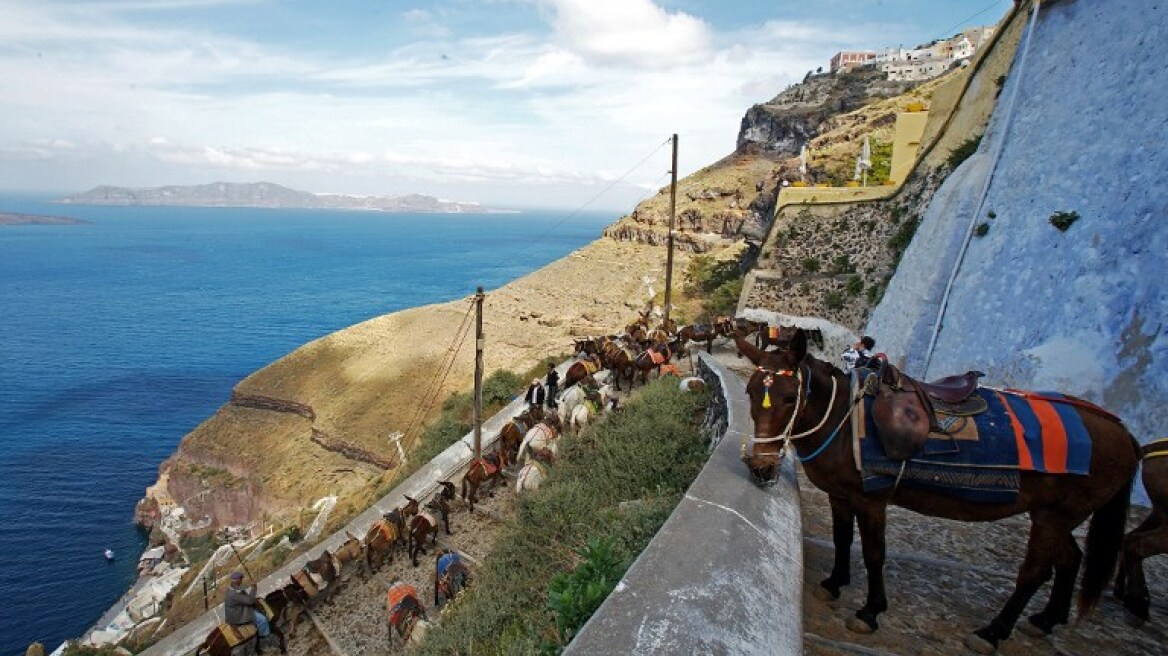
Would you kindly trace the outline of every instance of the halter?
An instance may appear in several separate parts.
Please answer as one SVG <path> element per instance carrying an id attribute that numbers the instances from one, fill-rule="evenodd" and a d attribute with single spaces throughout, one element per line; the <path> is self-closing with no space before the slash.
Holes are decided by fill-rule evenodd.
<path id="1" fill-rule="evenodd" d="M 757 371 L 764 373 L 763 384 L 764 394 L 762 407 L 771 408 L 769 390 L 774 384 L 774 376 L 795 377 L 798 384 L 795 407 L 787 424 L 782 433 L 774 436 L 760 438 L 752 436 L 749 441 L 750 452 L 755 444 L 783 441 L 783 446 L 779 453 L 780 461 L 785 451 L 792 450 L 791 441 L 806 437 L 819 431 L 825 424 L 833 409 L 838 389 L 838 384 L 835 376 L 831 376 L 832 386 L 828 406 L 819 422 L 813 428 L 797 433 L 793 433 L 795 425 L 805 409 L 811 397 L 810 367 L 805 378 L 803 368 L 789 369 L 770 369 L 758 366 Z M 807 457 L 793 456 L 801 463 L 809 462 L 822 453 L 833 441 L 848 418 L 850 413 L 845 413 L 843 418 L 823 444 Z M 742 457 L 747 460 L 747 446 L 744 442 Z"/>

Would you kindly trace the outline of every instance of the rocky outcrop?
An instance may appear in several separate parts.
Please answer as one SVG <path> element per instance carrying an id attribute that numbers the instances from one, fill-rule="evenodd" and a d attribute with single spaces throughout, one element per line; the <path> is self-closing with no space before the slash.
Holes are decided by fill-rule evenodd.
<path id="1" fill-rule="evenodd" d="M 268 396 L 243 394 L 234 389 L 229 403 L 234 406 L 295 414 L 310 420 L 315 420 L 316 415 L 313 409 L 308 405 L 289 400 L 273 398 Z"/>
<path id="2" fill-rule="evenodd" d="M 392 469 L 399 464 L 395 458 L 387 458 L 342 439 L 331 437 L 317 428 L 313 428 L 311 440 L 326 450 L 339 454 L 351 460 L 366 463 L 382 469 Z"/>
<path id="3" fill-rule="evenodd" d="M 802 147 L 823 130 L 825 122 L 835 116 L 856 110 L 878 99 L 901 95 L 918 84 L 913 82 L 891 82 L 885 79 L 885 75 L 874 69 L 858 69 L 851 72 L 808 76 L 802 83 L 791 86 L 766 103 L 756 105 L 749 109 L 741 122 L 736 149 L 741 152 L 757 151 L 797 158 Z"/>
<path id="4" fill-rule="evenodd" d="M 862 70 L 836 75 L 814 75 L 785 90 L 770 101 L 750 108 L 741 121 L 735 153 L 679 181 L 675 217 L 675 247 L 703 253 L 744 240 L 757 244 L 765 238 L 770 227 L 781 182 L 800 179 L 798 156 L 801 149 L 826 130 L 837 128 L 836 118 L 876 100 L 898 96 L 917 85 L 910 82 L 889 82 L 876 70 Z M 657 245 L 667 240 L 669 190 L 664 189 L 603 233 L 614 239 Z M 848 117 L 855 130 L 866 130 L 872 125 L 887 125 L 895 120 L 895 111 L 886 108 L 874 116 Z M 812 181 L 829 178 L 831 173 L 817 163 L 811 163 L 807 177 Z M 843 142 L 847 134 L 835 138 Z"/>
<path id="5" fill-rule="evenodd" d="M 158 502 L 155 498 L 147 496 L 142 499 L 136 504 L 134 512 L 134 523 L 144 528 L 148 531 L 152 530 L 161 521 L 162 515 L 161 509 Z"/>

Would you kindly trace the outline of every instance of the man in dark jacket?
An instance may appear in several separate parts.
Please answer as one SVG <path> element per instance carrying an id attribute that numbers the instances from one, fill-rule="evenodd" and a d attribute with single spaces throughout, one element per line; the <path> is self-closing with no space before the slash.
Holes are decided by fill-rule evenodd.
<path id="1" fill-rule="evenodd" d="M 554 364 L 549 363 L 547 367 L 548 372 L 546 378 L 546 386 L 547 390 L 546 397 L 547 406 L 550 408 L 556 408 L 556 397 L 558 390 L 559 375 L 555 368 Z"/>
<path id="2" fill-rule="evenodd" d="M 545 390 L 538 379 L 533 379 L 527 390 L 524 399 L 528 404 L 530 408 L 540 407 L 545 403 Z"/>
<path id="3" fill-rule="evenodd" d="M 255 624 L 260 638 L 270 635 L 270 627 L 267 617 L 258 609 L 255 584 L 248 588 L 243 588 L 243 573 L 236 571 L 230 575 L 230 586 L 225 595 L 225 621 L 230 624 L 237 625 Z M 259 651 L 257 640 L 257 652 Z"/>

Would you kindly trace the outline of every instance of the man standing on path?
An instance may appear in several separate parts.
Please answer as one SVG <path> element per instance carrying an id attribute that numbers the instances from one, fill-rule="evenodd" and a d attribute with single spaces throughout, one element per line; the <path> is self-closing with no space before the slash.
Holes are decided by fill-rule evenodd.
<path id="1" fill-rule="evenodd" d="M 554 364 L 549 363 L 547 367 L 548 371 L 546 378 L 546 383 L 547 392 L 546 397 L 547 407 L 554 409 L 556 406 L 556 397 L 558 390 L 559 375 L 555 368 Z"/>
<path id="2" fill-rule="evenodd" d="M 260 645 L 262 639 L 271 634 L 268 619 L 257 607 L 256 588 L 254 584 L 247 589 L 243 589 L 243 573 L 235 570 L 230 577 L 230 586 L 225 595 L 225 622 L 236 626 L 254 623 L 257 628 L 257 636 L 256 652 L 261 654 Z"/>
<path id="3" fill-rule="evenodd" d="M 538 379 L 532 379 L 524 398 L 531 409 L 542 406 L 545 401 L 545 390 Z"/>

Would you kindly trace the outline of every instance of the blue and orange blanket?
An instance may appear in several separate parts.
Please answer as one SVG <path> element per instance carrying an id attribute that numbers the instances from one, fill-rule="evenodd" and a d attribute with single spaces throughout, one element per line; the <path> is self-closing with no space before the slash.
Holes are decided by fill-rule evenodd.
<path id="1" fill-rule="evenodd" d="M 1020 471 L 1032 471 L 1056 474 L 1088 474 L 1091 456 L 1091 439 L 1074 405 L 1059 393 L 980 388 L 976 391 L 987 403 L 987 411 L 971 417 L 938 415 L 939 422 L 950 434 L 930 434 L 921 453 L 905 462 L 890 460 L 884 453 L 870 410 L 872 398 L 867 396 L 856 407 L 853 425 L 865 428 L 857 434 L 855 452 L 866 493 L 885 490 L 897 485 L 907 488 L 927 490 L 979 503 L 1011 503 L 1016 499 L 1020 486 Z"/>

